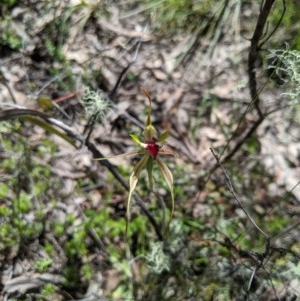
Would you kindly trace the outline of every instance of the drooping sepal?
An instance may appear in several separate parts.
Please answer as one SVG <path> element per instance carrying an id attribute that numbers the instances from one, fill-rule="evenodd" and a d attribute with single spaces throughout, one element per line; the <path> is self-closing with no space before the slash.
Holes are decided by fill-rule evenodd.
<path id="1" fill-rule="evenodd" d="M 130 219 L 130 205 L 133 193 L 136 187 L 140 173 L 146 164 L 149 158 L 149 157 L 146 153 L 137 164 L 134 168 L 129 180 L 129 193 L 127 202 L 126 217 L 126 236 L 127 238 L 128 228 L 128 223 Z"/>
<path id="2" fill-rule="evenodd" d="M 148 178 L 151 191 L 152 190 L 154 185 L 153 175 L 152 170 L 153 172 L 153 161 L 154 161 L 152 157 L 149 157 L 149 160 L 147 162 L 147 167 L 146 165 L 148 176 Z"/>
<path id="3" fill-rule="evenodd" d="M 173 181 L 173 177 L 171 172 L 165 163 L 159 158 L 157 158 L 156 161 L 160 169 L 160 170 L 164 177 L 168 185 L 171 195 L 171 212 L 169 221 L 167 225 L 166 229 L 168 229 L 170 223 L 173 217 L 174 213 L 174 194 Z"/>

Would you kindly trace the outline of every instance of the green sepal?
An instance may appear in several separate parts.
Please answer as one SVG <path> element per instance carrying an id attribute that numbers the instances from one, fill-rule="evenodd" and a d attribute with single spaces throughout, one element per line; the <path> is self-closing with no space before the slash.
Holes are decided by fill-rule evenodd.
<path id="1" fill-rule="evenodd" d="M 174 198 L 173 181 L 173 177 L 171 172 L 165 163 L 158 157 L 157 159 L 156 157 L 156 161 L 169 187 L 169 188 L 171 195 L 171 212 L 169 221 L 167 225 L 166 230 L 167 232 L 170 223 L 173 217 L 174 213 Z"/>
<path id="2" fill-rule="evenodd" d="M 158 141 L 160 142 L 164 142 L 169 136 L 169 132 L 167 131 L 164 132 L 159 136 Z"/>
<path id="3" fill-rule="evenodd" d="M 152 141 L 154 137 L 155 139 L 157 135 L 157 132 L 155 128 L 152 124 L 150 124 L 146 126 L 143 132 L 143 136 L 144 136 L 146 141 Z"/>
<path id="4" fill-rule="evenodd" d="M 151 119 L 152 107 L 152 103 L 151 94 L 145 89 L 141 87 L 142 88 L 140 88 L 143 94 L 148 98 L 149 102 L 149 108 L 147 116 L 146 127 L 152 125 Z"/>
<path id="5" fill-rule="evenodd" d="M 134 142 L 139 145 L 141 144 L 141 142 L 137 135 L 135 134 L 130 134 L 130 136 L 133 141 Z"/>
<path id="6" fill-rule="evenodd" d="M 153 175 L 152 170 L 153 172 L 153 157 L 151 156 L 149 156 L 149 160 L 147 162 L 147 170 L 149 182 L 150 188 L 152 191 L 154 184 Z"/>
<path id="7" fill-rule="evenodd" d="M 127 238 L 128 229 L 128 225 L 130 218 L 130 205 L 133 193 L 136 187 L 140 173 L 147 162 L 149 158 L 149 154 L 145 154 L 140 160 L 134 168 L 129 180 L 129 193 L 127 202 L 126 217 L 126 236 Z"/>

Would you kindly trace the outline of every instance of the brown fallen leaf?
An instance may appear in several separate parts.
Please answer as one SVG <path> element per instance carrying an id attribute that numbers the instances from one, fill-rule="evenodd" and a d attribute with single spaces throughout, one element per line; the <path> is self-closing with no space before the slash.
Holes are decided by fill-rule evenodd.
<path id="1" fill-rule="evenodd" d="M 168 79 L 168 75 L 164 72 L 158 69 L 152 69 L 152 71 L 156 79 L 163 81 L 167 80 Z"/>

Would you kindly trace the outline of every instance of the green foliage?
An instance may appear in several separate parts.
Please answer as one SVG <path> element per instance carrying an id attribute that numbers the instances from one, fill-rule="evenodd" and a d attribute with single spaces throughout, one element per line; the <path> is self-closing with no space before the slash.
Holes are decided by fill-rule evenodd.
<path id="1" fill-rule="evenodd" d="M 299 30 L 300 9 L 298 3 L 295 1 L 286 2 L 285 11 L 279 31 L 277 34 L 281 40 L 291 43 L 291 48 L 294 49 L 300 50 L 300 35 Z M 283 7 L 281 2 L 275 2 L 274 8 L 270 17 L 270 22 L 273 27 L 277 25 L 280 20 L 282 16 L 283 11 Z"/>
<path id="2" fill-rule="evenodd" d="M 32 201 L 32 195 L 25 190 L 27 190 L 26 186 L 21 189 L 20 185 L 25 185 L 27 177 L 29 172 L 28 167 L 29 161 L 25 161 L 21 158 L 12 156 L 12 158 L 9 158 L 2 161 L 3 166 L 8 174 L 15 174 L 15 177 L 10 177 L 10 180 L 6 183 L 1 183 L 0 193 L 1 197 L 6 199 L 7 206 L 1 206 L 0 214 L 3 218 L 4 221 L 1 228 L 0 240 L 5 242 L 2 247 L 13 245 L 13 241 L 18 242 L 28 239 L 34 235 L 37 235 L 42 229 L 41 223 L 37 220 L 32 224 L 26 217 L 33 210 Z M 13 151 L 13 146 L 11 142 L 4 143 L 7 147 L 7 151 Z M 38 190 L 41 182 L 38 182 L 32 187 L 33 191 Z M 22 143 L 22 139 L 20 139 L 21 144 L 17 145 L 17 149 L 20 151 L 24 146 Z M 37 174 L 31 179 L 35 179 L 41 176 L 41 174 Z M 22 150 L 26 152 L 26 147 Z M 18 170 L 15 170 L 16 166 L 18 166 Z"/>
<path id="3" fill-rule="evenodd" d="M 83 279 L 87 281 L 91 280 L 94 274 L 94 271 L 89 264 L 86 263 L 85 265 L 84 263 L 81 269 L 83 275 Z"/>
<path id="4" fill-rule="evenodd" d="M 87 233 L 84 228 L 85 227 L 78 227 L 74 232 L 72 238 L 66 242 L 66 244 L 65 248 L 68 256 L 72 257 L 80 255 L 80 256 L 84 256 L 87 255 L 88 251 L 87 250 L 87 246 L 84 242 L 86 241 Z"/>
<path id="5" fill-rule="evenodd" d="M 16 28 L 13 24 L 13 21 L 9 15 L 7 15 L 3 17 L 0 17 L 0 49 L 4 46 L 9 47 L 10 49 L 15 51 L 21 49 L 22 45 L 22 39 L 16 30 Z"/>
<path id="6" fill-rule="evenodd" d="M 31 197 L 29 195 L 22 191 L 19 196 L 20 197 L 12 202 L 14 202 L 16 207 L 17 207 L 18 211 L 20 214 L 24 214 L 29 212 L 31 208 Z"/>
<path id="7" fill-rule="evenodd" d="M 276 214 L 275 214 L 270 217 L 265 217 L 264 219 L 264 223 L 265 227 L 271 235 L 279 233 L 282 229 L 285 229 L 291 220 L 291 219 L 289 216 L 281 215 L 280 212 Z"/>
<path id="8" fill-rule="evenodd" d="M 1 227 L 0 228 L 0 249 L 3 250 L 11 247 L 18 248 L 28 241 L 38 236 L 43 230 L 43 221 L 44 215 L 40 207 L 37 206 L 37 200 L 42 203 L 46 199 L 51 198 L 51 193 L 52 189 L 58 186 L 55 179 L 50 180 L 50 175 L 51 167 L 46 165 L 41 165 L 35 162 L 34 156 L 26 138 L 22 134 L 23 130 L 18 122 L 11 124 L 11 128 L 14 132 L 9 133 L 3 132 L 2 137 L 2 145 L 5 153 L 7 154 L 5 159 L 1 161 L 1 167 L 9 177 L 5 183 L 0 183 L 0 195 L 4 202 L 0 206 Z M 44 145 L 46 154 L 47 146 Z M 51 144 L 47 144 L 51 148 Z"/>
<path id="9" fill-rule="evenodd" d="M 0 249 L 2 252 L 7 248 L 12 247 L 17 245 L 19 241 L 19 236 L 17 232 L 7 221 L 8 220 L 1 221 L 0 234 Z"/>
<path id="10" fill-rule="evenodd" d="M 41 259 L 35 262 L 35 268 L 40 272 L 46 272 L 51 265 L 52 265 L 53 261 L 51 258 L 45 258 Z"/>
<path id="11" fill-rule="evenodd" d="M 8 185 L 4 183 L 0 183 L 0 197 L 5 197 L 7 196 L 9 191 L 9 187 Z M 7 209 L 7 208 L 3 206 L 3 210 Z M 1 215 L 1 210 L 0 213 Z"/>
<path id="12" fill-rule="evenodd" d="M 55 249 L 53 245 L 52 243 L 51 245 L 51 243 L 47 241 L 45 244 L 44 249 L 45 252 L 50 256 L 52 256 L 54 253 Z"/>
<path id="13" fill-rule="evenodd" d="M 127 77 L 128 81 L 134 84 L 136 84 L 138 80 L 138 75 L 132 72 L 128 72 Z"/>
<path id="14" fill-rule="evenodd" d="M 64 61 L 59 64 L 53 64 L 50 66 L 48 71 L 50 75 L 56 78 L 55 82 L 59 89 L 63 91 L 71 91 L 75 88 L 76 84 L 76 77 L 73 73 L 72 68 L 69 61 Z"/>
<path id="15" fill-rule="evenodd" d="M 161 33 L 167 32 L 168 33 L 172 33 L 180 31 L 187 32 L 195 29 L 203 20 L 207 19 L 214 9 L 220 5 L 220 1 L 202 1 L 198 0 L 194 1 L 168 0 L 141 0 L 137 1 L 140 5 L 136 10 L 126 13 L 126 17 L 136 13 L 144 12 L 152 19 L 153 23 L 153 28 L 159 29 Z"/>
<path id="16" fill-rule="evenodd" d="M 41 292 L 41 295 L 45 297 L 50 296 L 56 292 L 57 290 L 56 286 L 54 284 L 48 283 L 44 285 Z"/>
<path id="17" fill-rule="evenodd" d="M 55 61 L 62 62 L 65 60 L 63 52 L 63 48 L 70 34 L 70 22 L 71 22 L 70 18 L 73 10 L 68 7 L 66 7 L 58 12 L 56 11 L 55 18 L 51 18 L 50 22 L 45 23 L 43 30 L 44 35 L 42 37 L 43 41 L 43 45 L 48 53 L 49 57 Z M 49 13 L 54 13 L 57 8 L 55 1 L 45 4 L 48 8 Z"/>
<path id="18" fill-rule="evenodd" d="M 1 11 L 11 7 L 16 3 L 16 0 L 4 0 L 1 2 L 0 9 Z"/>

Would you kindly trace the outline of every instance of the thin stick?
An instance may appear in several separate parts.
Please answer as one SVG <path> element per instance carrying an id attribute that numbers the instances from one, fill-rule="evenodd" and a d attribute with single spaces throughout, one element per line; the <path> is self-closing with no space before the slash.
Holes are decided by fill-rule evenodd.
<path id="1" fill-rule="evenodd" d="M 120 74 L 115 85 L 112 90 L 109 94 L 109 98 L 112 99 L 114 99 L 114 97 L 117 91 L 118 87 L 119 87 L 124 76 L 133 63 L 135 62 L 141 45 L 142 39 L 143 38 L 140 38 L 137 44 L 137 46 L 134 54 L 130 60 L 130 61 L 126 67 L 124 68 L 123 69 Z"/>
<path id="2" fill-rule="evenodd" d="M 225 177 L 225 183 L 230 192 L 247 217 L 256 229 L 265 237 L 268 242 L 270 239 L 269 235 L 264 232 L 255 222 L 248 212 L 246 210 L 242 203 L 236 194 L 234 190 L 234 188 L 230 178 L 228 174 L 225 170 L 221 162 L 219 157 L 215 152 L 213 148 L 210 148 L 211 151 L 213 155 L 221 169 Z"/>

